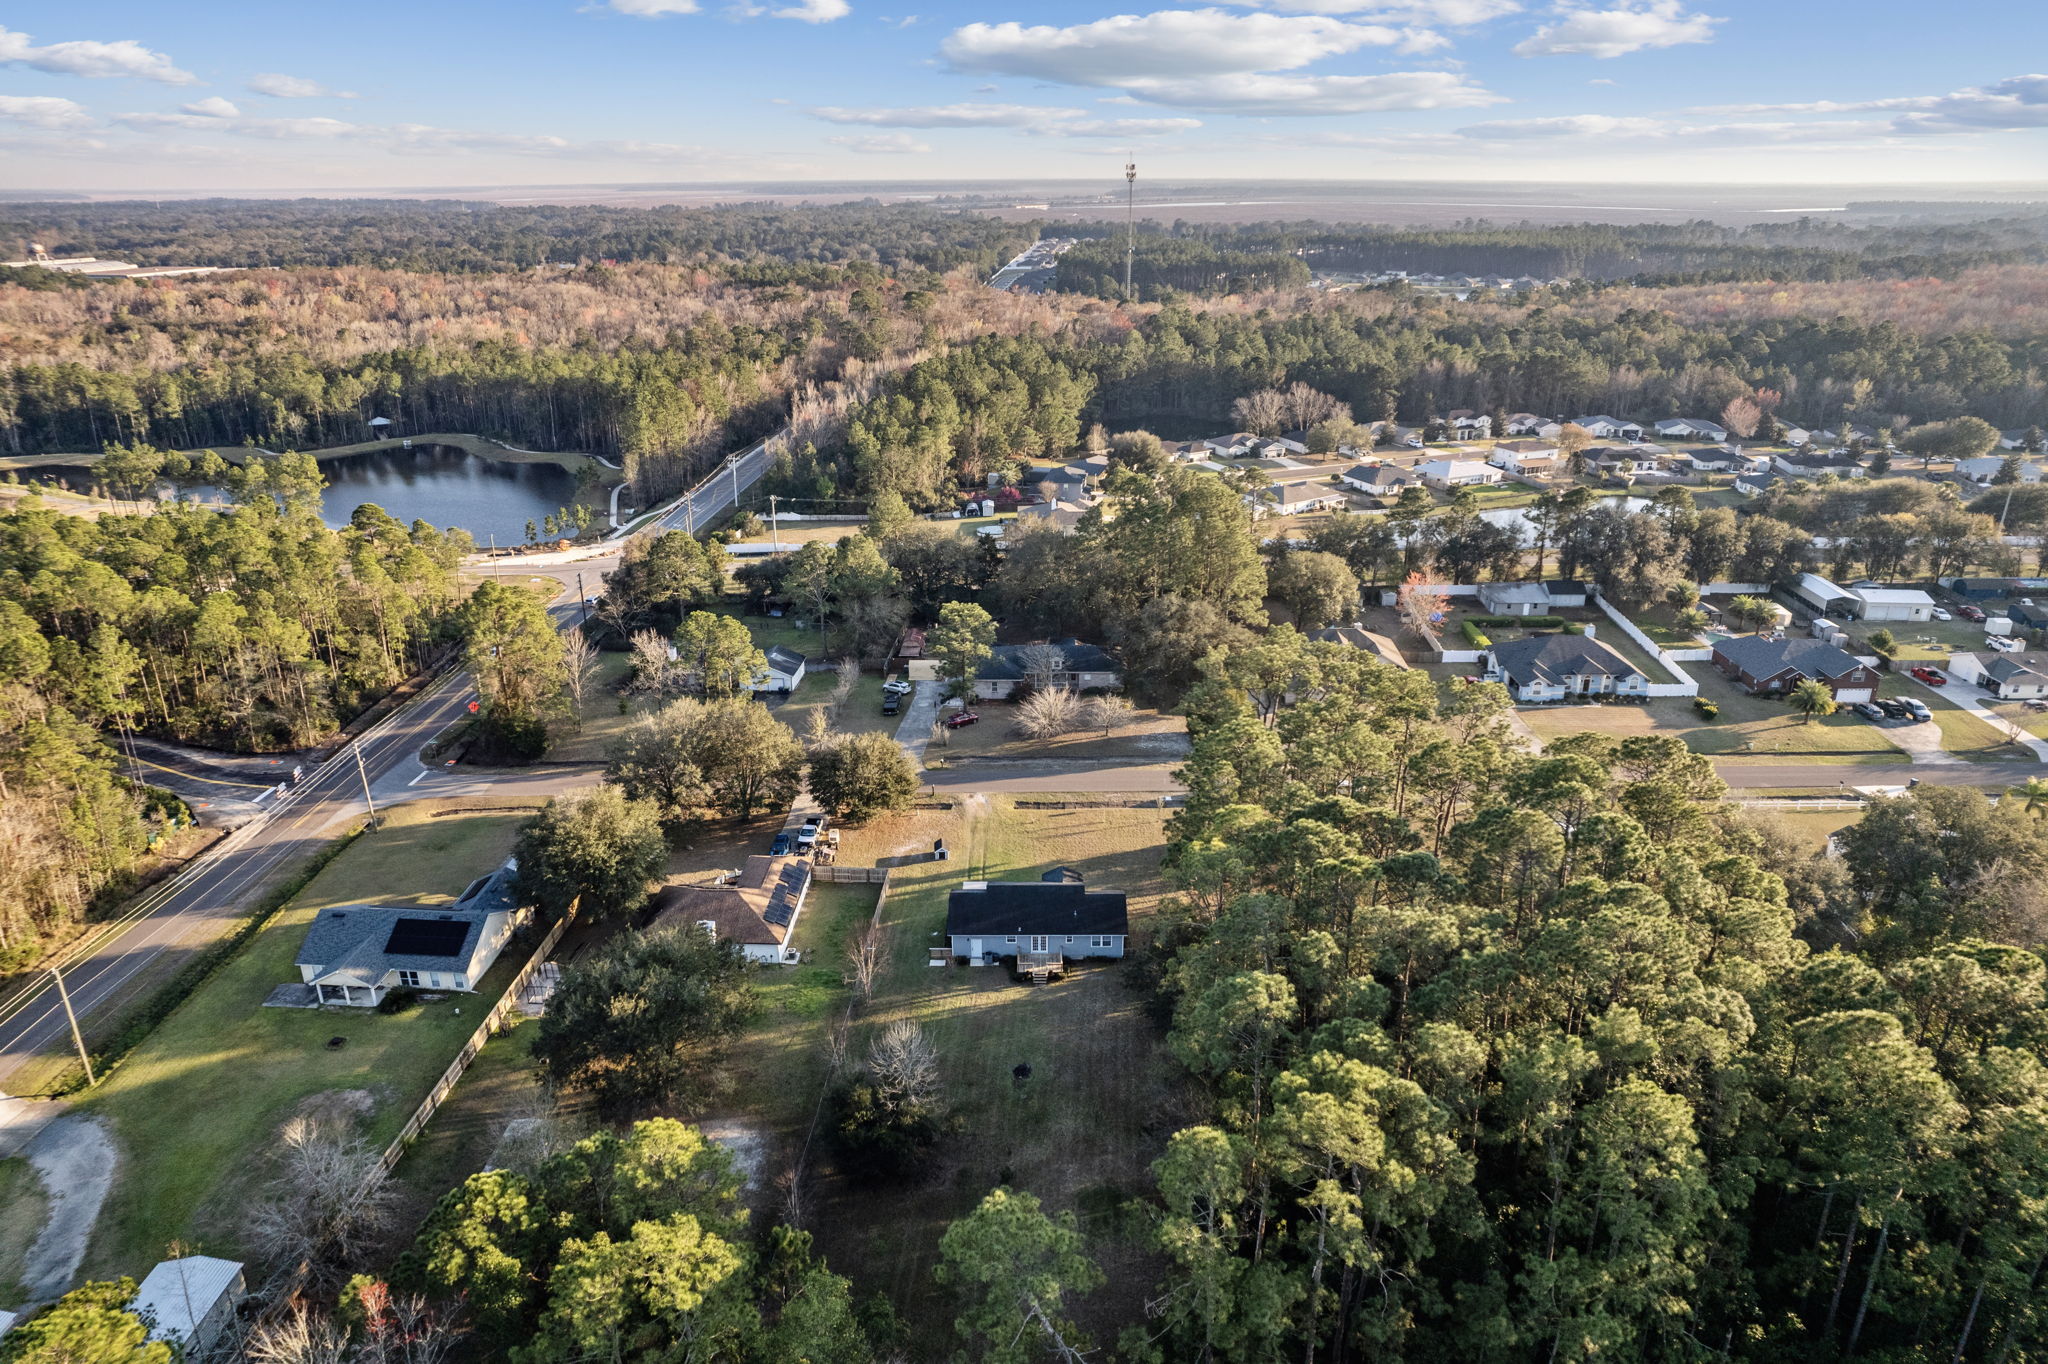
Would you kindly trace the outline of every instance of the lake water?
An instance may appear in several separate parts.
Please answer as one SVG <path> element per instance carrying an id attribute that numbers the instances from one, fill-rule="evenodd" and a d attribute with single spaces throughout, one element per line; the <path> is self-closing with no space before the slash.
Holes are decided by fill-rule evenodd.
<path id="1" fill-rule="evenodd" d="M 404 524 L 420 518 L 437 527 L 469 530 L 481 547 L 494 537 L 500 546 L 524 542 L 528 519 L 535 523 L 576 501 L 576 479 L 553 463 L 523 464 L 485 460 L 453 447 L 431 446 L 347 457 L 320 464 L 328 485 L 322 496 L 322 518 L 331 527 L 346 525 L 357 506 L 373 502 Z"/>

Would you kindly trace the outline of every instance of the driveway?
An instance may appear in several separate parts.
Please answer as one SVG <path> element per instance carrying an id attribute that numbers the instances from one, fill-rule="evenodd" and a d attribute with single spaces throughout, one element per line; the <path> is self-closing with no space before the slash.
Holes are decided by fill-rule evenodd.
<path id="1" fill-rule="evenodd" d="M 2006 737 L 2015 740 L 2029 751 L 2037 761 L 2048 762 L 2048 742 L 2035 737 L 1997 714 L 1982 701 L 1965 690 L 1965 685 L 1953 682 L 1950 687 L 1939 689 L 1940 694 L 1953 703 L 1976 716 Z M 1913 679 L 1917 685 L 1926 686 Z"/>
<path id="2" fill-rule="evenodd" d="M 97 1119 L 76 1113 L 65 1113 L 46 1125 L 26 1147 L 26 1156 L 43 1185 L 49 1208 L 46 1223 L 28 1250 L 20 1281 L 29 1303 L 37 1303 L 57 1298 L 71 1288 L 112 1181 L 116 1159 L 114 1145 Z"/>
<path id="3" fill-rule="evenodd" d="M 1904 751 L 1916 766 L 1964 765 L 1964 759 L 1944 749 L 1941 727 L 1932 721 L 1922 723 L 1909 720 L 1888 720 L 1872 725 L 1882 731 L 1885 737 Z"/>
<path id="4" fill-rule="evenodd" d="M 908 751 L 914 762 L 921 766 L 937 716 L 944 686 L 936 679 L 910 682 L 913 688 L 895 736 L 898 743 Z"/>

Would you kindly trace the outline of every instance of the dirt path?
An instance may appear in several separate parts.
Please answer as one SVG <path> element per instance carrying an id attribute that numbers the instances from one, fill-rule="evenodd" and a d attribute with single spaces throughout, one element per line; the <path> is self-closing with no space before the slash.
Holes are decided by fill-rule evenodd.
<path id="1" fill-rule="evenodd" d="M 110 1187 L 116 1163 L 115 1146 L 97 1119 L 69 1112 L 46 1125 L 27 1148 L 26 1155 L 43 1184 L 50 1206 L 43 1230 L 28 1251 L 21 1281 L 30 1303 L 56 1299 L 70 1288 L 84 1256 L 102 1205 Z"/>

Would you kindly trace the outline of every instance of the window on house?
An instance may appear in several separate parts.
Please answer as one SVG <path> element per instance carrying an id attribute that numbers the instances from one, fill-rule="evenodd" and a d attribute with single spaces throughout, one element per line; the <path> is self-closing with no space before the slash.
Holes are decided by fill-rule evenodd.
<path id="1" fill-rule="evenodd" d="M 467 989 L 466 978 L 458 975 L 452 978 L 452 988 L 459 990 L 463 990 Z"/>
<path id="2" fill-rule="evenodd" d="M 1013 945 L 1017 943 L 1018 939 L 1015 935 L 1009 935 L 1004 940 L 1007 945 Z"/>
<path id="3" fill-rule="evenodd" d="M 1110 935 L 1094 935 L 1091 940 L 1091 946 L 1097 948 L 1109 948 L 1114 946 L 1114 937 Z"/>
<path id="4" fill-rule="evenodd" d="M 418 971 L 402 970 L 397 973 L 399 982 L 401 986 L 416 988 L 420 983 L 420 977 Z"/>

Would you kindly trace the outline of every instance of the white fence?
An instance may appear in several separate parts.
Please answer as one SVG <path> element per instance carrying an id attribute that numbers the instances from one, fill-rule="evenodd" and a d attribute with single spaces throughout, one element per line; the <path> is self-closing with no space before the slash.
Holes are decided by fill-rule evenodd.
<path id="1" fill-rule="evenodd" d="M 1455 651 L 1438 651 L 1438 659 L 1441 663 L 1452 664 L 1468 664 L 1480 662 L 1484 654 L 1480 651 L 1464 650 Z"/>
<path id="2" fill-rule="evenodd" d="M 1699 589 L 1702 595 L 1768 595 L 1771 589 L 1769 584 L 1759 583 L 1715 582 L 1701 585 Z"/>
<path id="3" fill-rule="evenodd" d="M 1683 680 L 1672 683 L 1649 683 L 1647 693 L 1653 697 L 1689 697 L 1698 695 L 1698 683 L 1680 664 L 1675 656 L 1668 653 L 1630 620 L 1602 597 L 1596 595 L 1592 599 L 1602 612 L 1635 643 L 1658 661 L 1672 677 Z"/>

